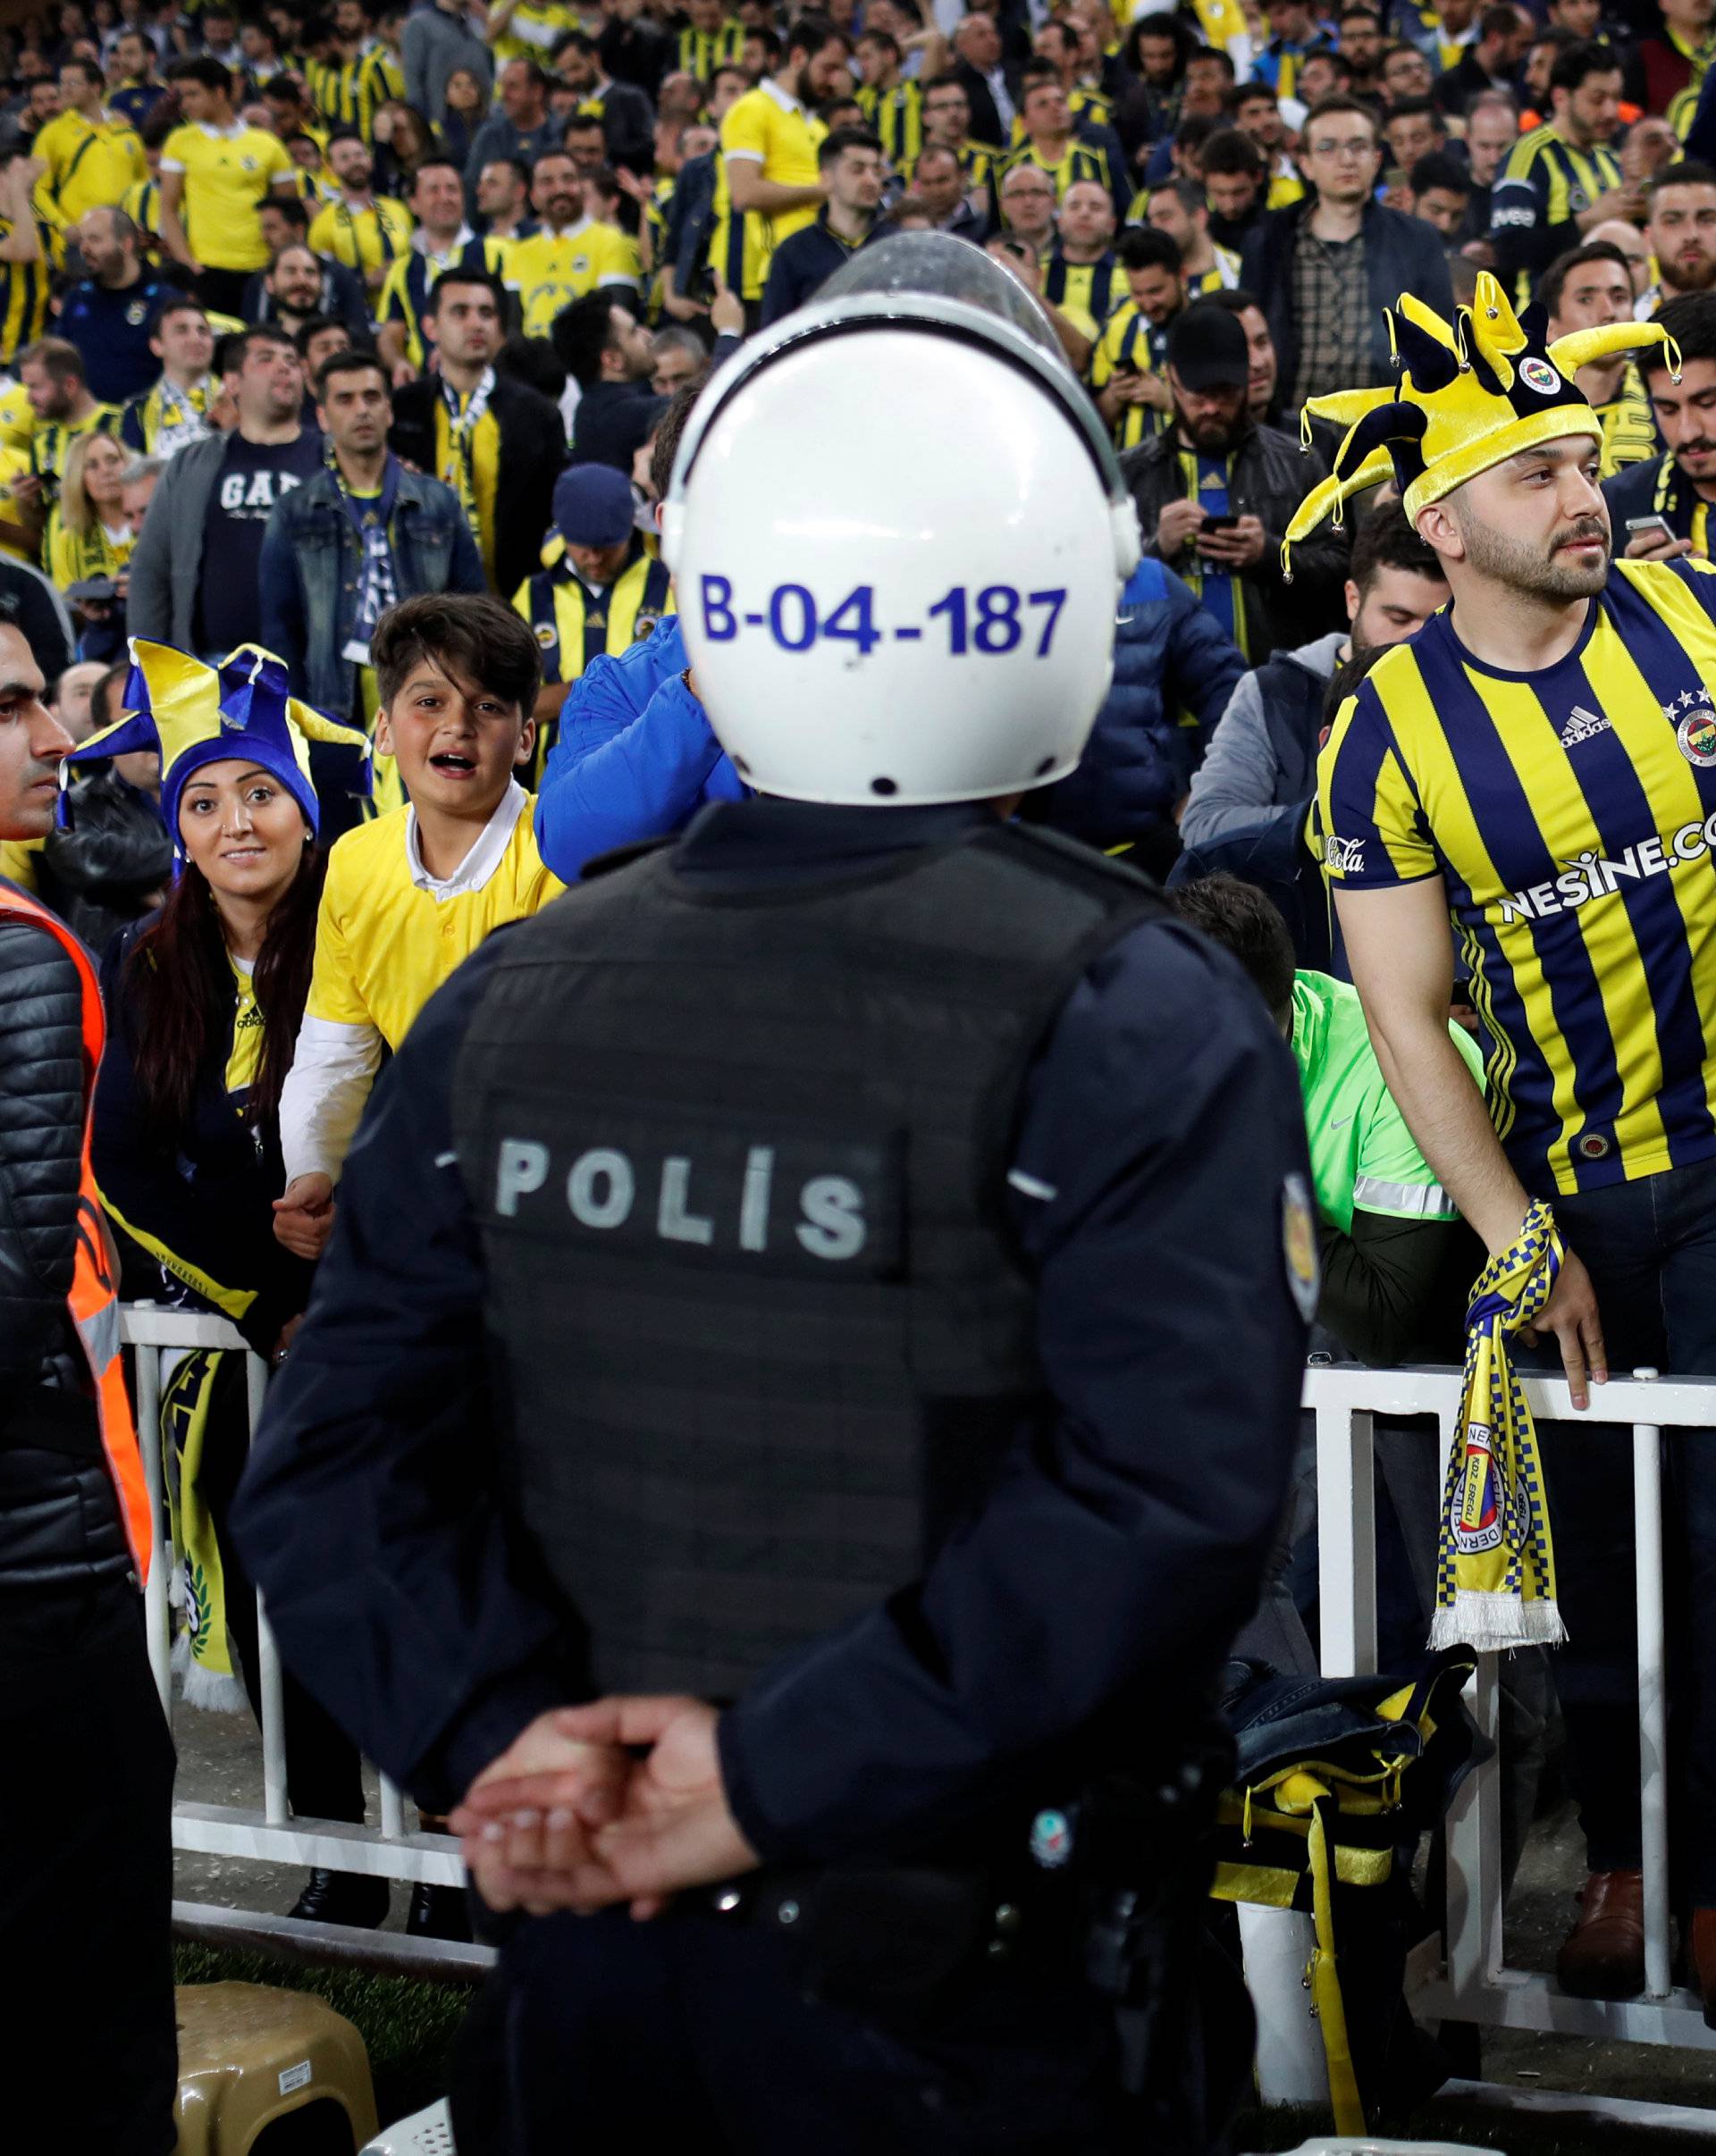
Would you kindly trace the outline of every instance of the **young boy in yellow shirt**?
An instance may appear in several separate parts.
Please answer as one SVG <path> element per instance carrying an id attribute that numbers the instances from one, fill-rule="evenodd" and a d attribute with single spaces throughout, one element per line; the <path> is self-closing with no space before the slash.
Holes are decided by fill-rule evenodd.
<path id="1" fill-rule="evenodd" d="M 408 803 L 341 837 L 332 847 L 320 904 L 312 985 L 280 1112 L 287 1187 L 275 1207 L 276 1237 L 301 1257 L 318 1257 L 332 1226 L 333 1188 L 384 1051 L 396 1049 L 424 1003 L 495 927 L 532 914 L 565 887 L 542 865 L 526 795 L 515 775 L 531 758 L 540 659 L 534 635 L 517 614 L 493 596 L 434 593 L 407 600 L 383 616 L 370 643 L 379 694 L 376 747 L 396 759 Z"/>

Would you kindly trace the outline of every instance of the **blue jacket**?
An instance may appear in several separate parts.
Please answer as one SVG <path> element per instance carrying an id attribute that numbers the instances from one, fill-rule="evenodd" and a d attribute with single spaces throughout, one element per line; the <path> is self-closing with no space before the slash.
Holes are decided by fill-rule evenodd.
<path id="1" fill-rule="evenodd" d="M 1045 792 L 1033 812 L 1035 819 L 1098 847 L 1115 846 L 1160 825 L 1187 792 L 1213 732 L 1246 667 L 1242 655 L 1184 582 L 1158 560 L 1143 559 L 1122 595 L 1116 625 L 1114 679 L 1076 772 Z"/>
<path id="2" fill-rule="evenodd" d="M 575 881 L 587 861 L 612 850 L 677 831 L 708 801 L 743 800 L 748 792 L 711 731 L 702 707 L 680 679 L 689 662 L 678 618 L 669 617 L 651 637 L 618 656 L 598 658 L 574 685 L 562 709 L 559 740 L 549 756 L 535 810 L 536 835 L 544 862 L 565 882 Z M 1181 579 L 1157 561 L 1145 560 L 1123 594 L 1116 629 L 1115 679 L 1078 771 L 1043 795 L 1039 821 L 1095 843 L 1116 844 L 1157 825 L 1186 791 L 1213 729 L 1245 668 L 1244 659 Z"/>
<path id="3" fill-rule="evenodd" d="M 341 501 L 332 473 L 324 467 L 275 504 L 265 535 L 258 572 L 262 643 L 286 661 L 294 693 L 327 712 L 344 715 L 354 710 L 357 667 L 342 655 L 355 621 L 361 553 L 358 535 Z M 400 600 L 441 591 L 481 594 L 487 588 L 477 549 L 456 494 L 438 481 L 400 467 L 391 523 L 395 575 Z"/>

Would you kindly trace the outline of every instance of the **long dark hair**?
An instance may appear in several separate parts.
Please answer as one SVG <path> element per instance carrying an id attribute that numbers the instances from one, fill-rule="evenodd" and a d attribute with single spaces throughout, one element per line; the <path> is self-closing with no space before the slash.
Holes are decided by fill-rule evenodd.
<path id="1" fill-rule="evenodd" d="M 191 1118 L 198 1083 L 231 1007 L 232 990 L 226 942 L 214 895 L 203 873 L 187 862 L 156 919 L 133 941 L 124 971 L 137 1084 L 151 1120 L 168 1131 L 185 1128 Z M 318 845 L 307 844 L 295 878 L 271 912 L 251 977 L 264 1028 L 262 1052 L 246 1111 L 249 1124 L 258 1128 L 276 1114 L 285 1078 L 291 1064 L 311 979 L 317 912 L 327 857 Z"/>

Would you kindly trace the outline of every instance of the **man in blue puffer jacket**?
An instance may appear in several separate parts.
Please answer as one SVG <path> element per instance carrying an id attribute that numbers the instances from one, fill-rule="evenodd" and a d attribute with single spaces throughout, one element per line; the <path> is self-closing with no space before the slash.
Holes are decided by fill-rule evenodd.
<path id="1" fill-rule="evenodd" d="M 563 881 L 576 881 L 586 862 L 616 848 L 678 831 L 708 801 L 742 800 L 749 791 L 720 749 L 686 680 L 689 664 L 677 619 L 669 616 L 648 639 L 618 655 L 597 657 L 575 685 L 561 710 L 559 739 L 549 758 L 535 809 L 535 831 L 544 863 Z M 1123 592 L 1116 627 L 1115 679 L 1077 772 L 1037 797 L 1031 817 L 1098 847 L 1143 841 L 1153 865 L 1213 731 L 1246 667 L 1242 657 L 1182 580 L 1157 561 L 1145 559 Z"/>

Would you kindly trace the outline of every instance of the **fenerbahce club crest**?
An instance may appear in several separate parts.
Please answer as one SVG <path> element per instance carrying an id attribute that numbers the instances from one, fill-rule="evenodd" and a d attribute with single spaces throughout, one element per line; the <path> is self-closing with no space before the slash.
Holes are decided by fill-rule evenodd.
<path id="1" fill-rule="evenodd" d="M 1475 1421 L 1467 1426 L 1462 1472 L 1451 1494 L 1449 1526 L 1458 1552 L 1466 1556 L 1488 1552 L 1505 1545 L 1513 1549 L 1523 1548 L 1527 1514 L 1522 1491 L 1494 1458 L 1491 1426 Z"/>
<path id="2" fill-rule="evenodd" d="M 1675 725 L 1677 743 L 1686 759 L 1699 768 L 1716 767 L 1716 719 L 1707 691 L 1689 692 L 1662 706 L 1665 717 Z"/>

